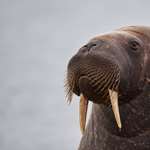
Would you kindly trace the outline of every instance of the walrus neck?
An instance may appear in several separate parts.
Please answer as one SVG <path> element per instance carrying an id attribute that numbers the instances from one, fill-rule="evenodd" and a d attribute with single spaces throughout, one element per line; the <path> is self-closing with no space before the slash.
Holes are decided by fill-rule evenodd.
<path id="1" fill-rule="evenodd" d="M 106 131 L 113 135 L 120 137 L 127 138 L 135 137 L 138 136 L 142 136 L 142 135 L 150 130 L 150 109 L 149 111 L 150 105 L 150 96 L 148 91 L 150 91 L 150 86 L 148 87 L 147 87 L 138 95 L 136 99 L 132 100 L 128 103 L 125 103 L 121 105 L 119 105 L 120 116 L 122 124 L 122 127 L 121 132 L 119 129 L 116 122 L 112 109 L 112 107 L 109 107 L 103 104 L 97 105 L 98 104 L 93 104 L 92 112 L 93 114 L 95 124 L 94 125 L 96 128 L 96 123 L 100 123 L 97 127 L 101 126 L 101 129 Z"/>
<path id="2" fill-rule="evenodd" d="M 144 142 L 146 147 L 147 140 L 146 142 L 145 139 L 150 139 L 150 95 L 148 94 L 150 90 L 149 86 L 140 94 L 139 94 L 137 98 L 133 100 L 128 103 L 125 103 L 119 106 L 122 125 L 122 128 L 120 132 L 119 129 L 115 120 L 113 113 L 112 108 L 107 106 L 103 104 L 97 105 L 99 104 L 93 104 L 92 109 L 92 110 L 89 121 L 84 134 L 81 141 L 79 148 L 83 149 L 85 148 L 87 150 L 91 145 L 92 149 L 94 146 L 101 145 L 100 147 L 105 147 L 106 149 L 111 147 L 112 148 L 116 146 L 115 144 L 119 145 L 121 148 L 121 150 L 124 145 L 128 145 L 132 144 L 133 148 L 136 144 L 137 142 L 141 147 Z M 87 145 L 84 145 L 84 143 L 89 143 L 87 149 Z"/>

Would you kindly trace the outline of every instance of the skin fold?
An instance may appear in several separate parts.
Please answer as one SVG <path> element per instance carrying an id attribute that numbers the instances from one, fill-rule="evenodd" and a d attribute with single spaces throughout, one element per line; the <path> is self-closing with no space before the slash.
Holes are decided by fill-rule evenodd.
<path id="1" fill-rule="evenodd" d="M 82 47 L 70 60 L 68 64 L 66 81 L 65 85 L 69 103 L 72 99 L 73 93 L 79 96 L 81 95 L 93 102 L 92 111 L 80 143 L 78 150 L 94 150 L 92 149 L 101 150 L 143 150 L 150 149 L 150 27 L 146 26 L 127 26 L 108 33 L 98 35 L 90 39 L 87 44 Z M 111 106 L 112 102 L 110 100 L 110 91 L 117 93 L 118 105 L 121 123 L 120 131 L 114 115 L 114 112 Z"/>

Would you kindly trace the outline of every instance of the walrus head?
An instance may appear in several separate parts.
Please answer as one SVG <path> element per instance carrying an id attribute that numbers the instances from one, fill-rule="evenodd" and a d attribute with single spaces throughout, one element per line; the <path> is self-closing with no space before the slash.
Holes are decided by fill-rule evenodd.
<path id="1" fill-rule="evenodd" d="M 121 129 L 123 125 L 120 118 L 119 107 L 120 106 L 133 100 L 142 92 L 146 85 L 147 79 L 149 73 L 146 71 L 148 67 L 147 59 L 148 55 L 150 31 L 150 27 L 142 26 L 130 26 L 121 28 L 114 31 L 103 34 L 97 35 L 89 40 L 87 44 L 80 48 L 78 52 L 71 58 L 68 65 L 66 79 L 65 84 L 68 100 L 70 102 L 71 102 L 73 94 L 74 93 L 80 97 L 80 124 L 81 132 L 84 133 L 85 127 L 86 114 L 88 101 L 89 100 L 96 104 L 101 105 L 101 104 L 106 106 L 106 108 L 112 105 L 113 110 L 116 121 L 119 128 Z"/>

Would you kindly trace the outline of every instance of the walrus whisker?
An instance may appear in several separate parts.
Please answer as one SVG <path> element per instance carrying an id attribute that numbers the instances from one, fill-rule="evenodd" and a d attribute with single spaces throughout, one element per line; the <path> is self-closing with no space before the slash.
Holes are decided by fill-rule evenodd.
<path id="1" fill-rule="evenodd" d="M 102 82 L 101 84 L 104 84 L 104 85 L 104 87 L 100 90 L 103 91 L 104 89 L 109 83 L 111 79 L 111 76 L 113 76 L 113 74 L 111 74 L 112 71 L 111 70 L 109 75 L 109 76 L 108 75 L 106 79 L 104 79 L 106 80 Z M 107 80 L 108 78 L 109 78 L 109 80 Z M 104 83 L 107 83 L 105 85 Z M 108 81 L 106 82 L 105 81 L 106 81 Z"/>
<path id="2" fill-rule="evenodd" d="M 109 89 L 112 83 L 112 79 L 113 73 L 112 75 L 108 81 L 103 88 L 106 88 L 107 85 L 109 85 L 108 88 Z M 106 93 L 101 97 L 103 98 L 107 95 L 108 91 L 107 89 L 104 93 Z"/>
<path id="3" fill-rule="evenodd" d="M 108 90 L 107 90 L 103 93 L 106 93 L 101 97 L 103 98 L 108 94 Z"/>
<path id="4" fill-rule="evenodd" d="M 115 80 L 115 82 L 112 87 L 112 90 L 116 91 L 118 87 L 120 82 L 119 78 Z"/>
<path id="5" fill-rule="evenodd" d="M 68 97 L 67 102 L 68 100 L 69 104 L 71 103 L 73 95 L 73 90 L 75 82 L 76 76 L 77 75 L 72 74 L 75 72 L 71 71 L 67 71 L 67 74 L 65 80 L 65 87 L 66 97 Z M 69 73 L 69 77 L 68 75 Z"/>
<path id="6" fill-rule="evenodd" d="M 115 81 L 118 81 L 118 84 L 115 86 L 115 82 L 113 86 L 114 87 L 115 87 L 115 91 L 119 91 L 117 89 L 119 85 L 119 72 L 118 74 Z M 108 92 L 108 90 L 107 90 L 103 93 L 106 93 L 101 97 L 104 98 Z M 111 77 L 108 83 L 107 81 L 107 85 L 104 86 L 106 87 L 112 78 Z M 111 82 L 110 86 L 107 88 L 110 89 L 110 87 L 113 82 Z M 108 100 L 110 98 L 108 94 Z M 115 79 L 115 78 L 114 77 L 114 79 Z M 113 89 L 113 88 L 112 87 L 112 89 Z M 106 101 L 105 100 L 105 102 L 106 102 Z"/>
<path id="7" fill-rule="evenodd" d="M 115 75 L 113 73 L 113 76 L 110 81 L 111 81 L 109 85 L 108 84 L 108 88 L 109 90 L 112 86 L 113 84 L 114 86 Z M 105 92 L 107 92 L 106 90 Z"/>
<path id="8" fill-rule="evenodd" d="M 109 101 L 110 100 L 110 96 L 108 94 L 106 101 L 105 99 L 105 103 Z"/>
<path id="9" fill-rule="evenodd" d="M 112 91 L 114 91 L 118 92 L 118 88 L 120 81 L 120 73 L 121 72 L 117 71 L 117 75 L 116 79 L 114 78 L 115 79 L 114 82 L 113 86 L 112 87 Z M 118 96 L 116 93 L 111 99 L 112 103 L 113 101 L 114 100 L 118 97 Z M 116 83 L 117 83 L 117 84 L 116 85 Z"/>
<path id="10" fill-rule="evenodd" d="M 96 80 L 97 82 L 94 85 L 91 86 L 94 87 L 99 84 L 102 80 L 104 80 L 107 74 L 104 75 L 103 78 L 101 78 L 100 80 L 98 80 L 100 77 Z M 90 82 L 91 85 L 93 82 Z M 98 80 L 98 81 L 97 80 Z"/>
<path id="11" fill-rule="evenodd" d="M 85 70 L 85 71 L 88 76 L 94 76 L 92 75 L 99 76 L 97 75 L 104 71 L 108 71 L 107 70 L 106 68 L 102 68 L 101 66 L 101 70 L 99 70 L 96 68 L 90 67 Z"/>
<path id="12" fill-rule="evenodd" d="M 98 75 L 97 74 L 97 70 L 98 72 L 97 68 L 93 68 L 92 66 L 92 68 L 90 67 L 87 69 L 85 69 L 85 72 L 90 76 L 94 74 Z"/>
<path id="13" fill-rule="evenodd" d="M 120 74 L 118 70 L 117 75 L 116 77 L 115 77 L 113 82 L 115 83 L 112 85 L 112 90 L 116 90 L 118 88 L 120 81 Z M 116 84 L 117 82 L 117 86 Z"/>
<path id="14" fill-rule="evenodd" d="M 107 75 L 107 78 L 102 82 L 98 88 L 99 88 L 103 85 L 104 85 L 102 89 L 101 88 L 100 92 L 97 93 L 100 94 L 106 87 L 108 82 L 106 82 L 108 77 Z M 109 78 L 111 75 L 110 73 L 110 75 Z M 104 84 L 105 83 L 107 84 Z"/>
<path id="15" fill-rule="evenodd" d="M 99 80 L 93 85 L 92 84 L 93 87 L 97 85 L 98 84 L 103 80 L 103 82 L 99 85 L 99 87 L 94 91 L 97 91 L 102 85 L 106 80 L 104 80 L 107 76 L 107 74 L 110 72 L 106 72 L 108 73 L 104 73 L 106 74 L 103 76 L 104 77 Z"/>
<path id="16" fill-rule="evenodd" d="M 89 83 L 91 84 L 96 81 L 104 75 L 104 72 L 102 72 L 99 77 L 98 74 L 96 78 L 94 75 L 89 78 L 91 80 L 93 80 Z M 103 80 L 102 78 L 101 80 Z M 97 85 L 97 84 L 96 83 L 96 85 Z M 95 86 L 95 85 L 94 84 L 94 86 Z"/>

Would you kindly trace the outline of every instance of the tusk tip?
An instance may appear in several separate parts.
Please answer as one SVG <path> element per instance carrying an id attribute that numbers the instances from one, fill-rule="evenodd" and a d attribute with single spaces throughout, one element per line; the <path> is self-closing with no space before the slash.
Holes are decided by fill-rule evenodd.
<path id="1" fill-rule="evenodd" d="M 83 135 L 85 131 L 81 131 L 82 135 Z"/>
<path id="2" fill-rule="evenodd" d="M 120 131 L 122 127 L 121 122 L 119 110 L 118 101 L 118 92 L 114 91 L 110 89 L 109 90 L 110 99 L 112 107 L 116 121 L 119 128 Z"/>
<path id="3" fill-rule="evenodd" d="M 122 125 L 121 124 L 118 125 L 119 129 L 120 131 L 122 127 Z"/>
<path id="4" fill-rule="evenodd" d="M 79 115 L 80 129 L 82 134 L 84 134 L 85 130 L 86 118 L 87 112 L 88 100 L 81 92 L 80 96 L 79 111 Z"/>

